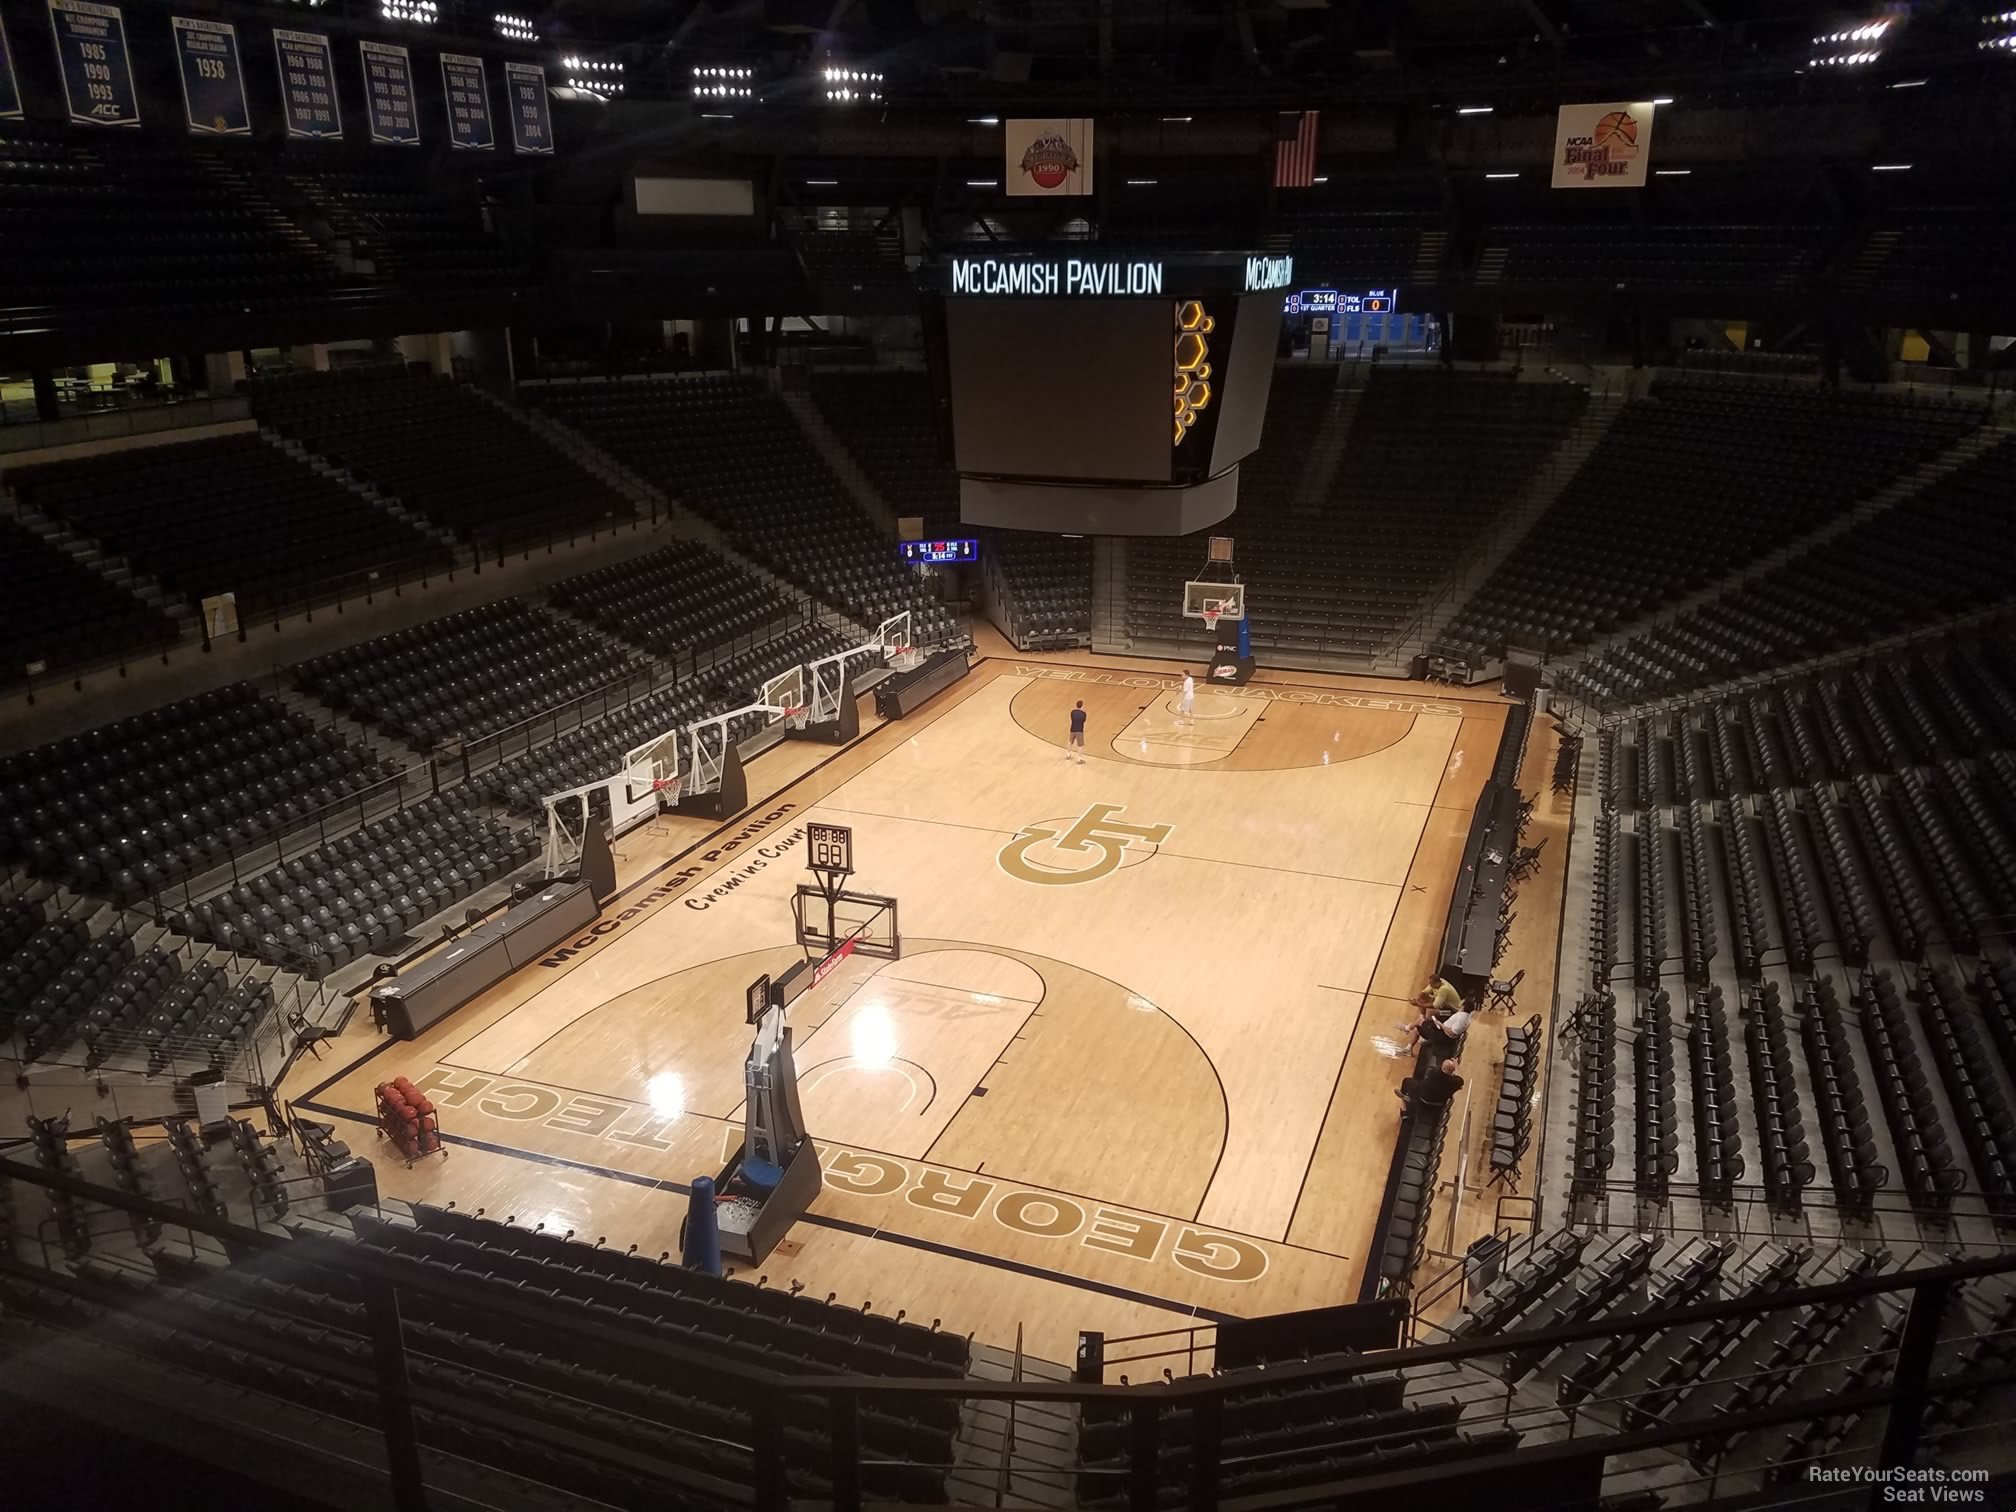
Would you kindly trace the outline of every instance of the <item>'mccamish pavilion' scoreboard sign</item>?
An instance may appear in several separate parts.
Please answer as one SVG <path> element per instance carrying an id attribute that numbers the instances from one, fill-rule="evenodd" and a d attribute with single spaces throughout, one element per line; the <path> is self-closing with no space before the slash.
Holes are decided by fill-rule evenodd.
<path id="1" fill-rule="evenodd" d="M 1110 259 L 1038 254 L 1026 256 L 954 257 L 938 268 L 936 282 L 943 292 L 956 297 L 978 296 L 1052 298 L 1201 297 L 1218 294 L 1240 294 L 1288 288 L 1293 280 L 1293 258 L 1285 255 L 1207 254 L 1175 259 Z"/>

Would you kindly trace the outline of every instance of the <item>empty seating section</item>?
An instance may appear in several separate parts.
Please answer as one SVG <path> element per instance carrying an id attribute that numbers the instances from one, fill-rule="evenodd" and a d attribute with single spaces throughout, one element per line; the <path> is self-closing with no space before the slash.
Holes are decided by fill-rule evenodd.
<path id="1" fill-rule="evenodd" d="M 193 601 L 214 593 L 235 591 L 241 610 L 254 613 L 298 599 L 320 584 L 377 573 L 393 575 L 453 565 L 449 549 L 253 433 L 126 450 L 16 470 L 7 479 L 22 500 L 54 521 L 67 525 Z"/>
<path id="2" fill-rule="evenodd" d="M 1926 206 L 1900 211 L 1880 219 L 1865 252 L 1867 285 L 1878 295 L 1937 303 L 1943 309 L 1952 301 L 2005 297 L 2007 288 L 1999 273 L 2016 262 L 2016 218 L 2004 202 L 1985 205 Z M 1857 283 L 1852 270 L 1848 282 Z"/>
<path id="3" fill-rule="evenodd" d="M 393 955 L 423 923 L 533 859 L 540 847 L 531 833 L 455 807 L 445 796 L 433 795 L 231 887 L 213 899 L 192 902 L 175 922 L 189 936 L 317 979 L 363 954 Z"/>
<path id="4" fill-rule="evenodd" d="M 1391 647 L 1458 560 L 1520 492 L 1573 426 L 1588 401 L 1586 390 L 1567 383 L 1376 367 L 1357 401 L 1348 441 L 1322 497 L 1304 497 L 1304 488 L 1325 486 L 1300 474 L 1325 425 L 1331 375 L 1279 370 L 1264 432 L 1262 466 L 1242 476 L 1235 532 L 1240 573 L 1246 582 L 1250 633 L 1257 652 L 1324 652 L 1370 657 Z M 1132 541 L 1128 549 L 1129 621 L 1135 635 L 1150 639 L 1183 638 L 1180 582 L 1196 575 L 1203 556 L 1194 538 Z"/>
<path id="5" fill-rule="evenodd" d="M 959 637 L 954 619 L 898 561 L 893 541 L 871 525 L 777 398 L 743 379 L 710 379 L 545 386 L 531 399 L 721 526 L 735 543 L 802 587 L 870 627 L 899 612 L 911 611 L 913 644 L 922 649 L 948 644 Z"/>
<path id="6" fill-rule="evenodd" d="M 294 667 L 291 674 L 297 688 L 426 752 L 449 738 L 474 739 L 509 726 L 569 700 L 620 681 L 651 677 L 649 664 L 520 599 L 505 599 L 320 656 Z"/>
<path id="7" fill-rule="evenodd" d="M 1655 990 L 1642 1002 L 1633 1041 L 1636 1129 L 1636 1190 L 1640 1196 L 1657 1203 L 1666 1201 L 1670 1179 L 1679 1169 L 1671 1002 L 1665 990 Z"/>
<path id="8" fill-rule="evenodd" d="M 1431 210 L 1307 209 L 1286 216 L 1290 250 L 1296 261 L 1296 272 L 1304 287 L 1326 287 L 1355 292 L 1373 289 L 1393 290 L 1398 284 L 1433 282 L 1439 272 L 1444 235 L 1438 230 L 1440 214 Z"/>
<path id="9" fill-rule="evenodd" d="M 927 536 L 959 535 L 959 486 L 934 411 L 934 383 L 926 372 L 844 370 L 811 374 L 808 389 L 814 404 L 874 486 L 898 515 L 923 517 Z"/>
<path id="10" fill-rule="evenodd" d="M 754 703 L 763 683 L 794 666 L 849 648 L 850 641 L 822 626 L 807 623 L 709 668 L 699 676 L 642 696 L 609 716 L 563 734 L 532 751 L 504 759 L 478 777 L 484 791 L 498 804 L 529 817 L 543 814 L 543 797 L 612 776 L 622 769 L 624 753 L 702 721 Z M 728 738 L 738 743 L 761 731 L 767 716 L 753 713 L 731 723 Z"/>
<path id="11" fill-rule="evenodd" d="M 1705 224 L 1692 220 L 1685 224 L 1508 224 L 1492 226 L 1479 233 L 1482 252 L 1478 266 L 1479 280 L 1528 285 L 1662 286 L 1683 288 L 1722 285 L 1802 287 L 1829 241 L 1829 228 L 1788 222 L 1761 224 Z"/>
<path id="12" fill-rule="evenodd" d="M 259 419 L 396 498 L 406 508 L 478 549 L 497 551 L 561 536 L 590 534 L 634 516 L 631 503 L 511 415 L 474 391 L 449 381 L 376 366 L 351 372 L 303 373 L 255 383 L 252 402 Z"/>
<path id="13" fill-rule="evenodd" d="M 801 259 L 808 282 L 818 289 L 856 292 L 874 290 L 903 294 L 915 290 L 916 282 L 904 263 L 900 232 L 894 225 L 884 231 L 822 228 L 806 228 L 794 231 L 791 240 Z"/>
<path id="14" fill-rule="evenodd" d="M 797 613 L 792 603 L 718 553 L 696 543 L 682 542 L 559 582 L 547 593 L 550 604 L 665 659 L 676 659 L 716 646 L 760 634 Z"/>
<path id="15" fill-rule="evenodd" d="M 472 189 L 439 177 L 390 171 L 347 156 L 331 156 L 325 163 L 319 150 L 295 143 L 278 167 L 286 183 L 351 243 L 355 257 L 370 262 L 378 281 L 415 289 L 437 290 L 445 294 L 502 293 L 528 281 L 531 272 L 524 259 L 486 230 Z"/>
<path id="16" fill-rule="evenodd" d="M 1487 656 L 1501 652 L 1508 637 L 1561 652 L 1707 586 L 1716 579 L 1832 519 L 1906 472 L 1931 460 L 1979 424 L 1984 412 L 1976 405 L 1687 378 L 1658 380 L 1648 398 L 1629 403 L 1553 504 L 1458 614 L 1445 636 Z"/>
<path id="17" fill-rule="evenodd" d="M 1012 531 L 991 531 L 983 538 L 982 551 L 986 555 L 1004 629 L 1019 649 L 1032 650 L 1088 645 L 1091 637 L 1093 552 L 1091 541 Z"/>
<path id="18" fill-rule="evenodd" d="M 734 1378 L 639 1349 L 608 1347 L 527 1318 L 526 1303 L 624 1338 L 783 1374 L 961 1378 L 970 1356 L 968 1340 L 887 1315 L 680 1269 L 647 1258 L 420 1204 L 417 1227 L 361 1216 L 358 1236 L 394 1278 L 434 1279 L 452 1293 L 401 1287 L 400 1312 L 421 1443 L 612 1507 L 696 1512 L 749 1500 L 754 1430 L 746 1391 Z M 62 1327 L 89 1327 L 105 1345 L 174 1364 L 239 1396 L 248 1391 L 341 1421 L 375 1428 L 380 1410 L 375 1394 L 345 1383 L 371 1362 L 364 1296 L 350 1242 L 307 1236 L 247 1264 L 223 1268 L 159 1251 L 152 1279 L 136 1269 L 78 1264 L 68 1277 L 0 1279 L 6 1310 Z M 861 1489 L 875 1501 L 942 1503 L 959 1420 L 956 1401 L 920 1398 L 915 1407 L 869 1398 L 860 1409 Z M 776 1448 L 787 1458 L 793 1496 L 830 1500 L 828 1416 L 816 1398 L 790 1398 Z M 532 1428 L 510 1435 L 488 1426 L 501 1408 Z M 641 1454 L 687 1478 L 633 1470 Z"/>
<path id="19" fill-rule="evenodd" d="M 344 284 L 334 265 L 303 230 L 248 203 L 223 160 L 205 149 L 139 132 L 94 132 L 89 138 L 11 120 L 0 124 L 0 288 L 6 305 L 91 324 L 125 323 L 131 311 L 157 320 L 225 313 L 278 312 L 313 306 Z"/>
<path id="20" fill-rule="evenodd" d="M 2000 442 L 1905 500 L 1682 616 L 1564 673 L 1558 685 L 1585 698 L 1628 702 L 1686 692 L 1707 683 L 1886 638 L 2005 600 L 2011 589 L 2002 565 L 2016 550 L 2016 513 L 2003 506 L 2016 494 L 2016 438 Z"/>
<path id="21" fill-rule="evenodd" d="M 1953 1194 L 1965 1188 L 1967 1176 L 1954 1159 L 1901 997 L 1887 972 L 1865 972 L 1853 994 L 1853 1002 L 1904 1184 L 1914 1206 L 1934 1213 L 1949 1208 Z"/>
<path id="22" fill-rule="evenodd" d="M 1407 1401 L 1408 1380 L 1395 1371 L 1338 1382 L 1308 1382 L 1269 1387 L 1263 1382 L 1228 1394 L 1221 1408 L 1222 1449 L 1215 1484 L 1223 1497 L 1255 1497 L 1329 1481 L 1506 1451 L 1520 1440 L 1516 1430 L 1460 1427 L 1464 1407 L 1453 1397 Z M 1126 1488 L 1131 1424 L 1123 1404 L 1087 1404 L 1077 1450 L 1083 1485 L 1081 1504 L 1095 1509 L 1129 1507 Z M 1195 1481 L 1193 1409 L 1179 1406 L 1163 1414 L 1157 1462 L 1160 1491 L 1152 1505 L 1177 1506 Z"/>
<path id="23" fill-rule="evenodd" d="M 108 724 L 50 745 L 0 757 L 0 861 L 23 863 L 33 874 L 130 903 L 161 891 L 267 839 L 291 832 L 323 809 L 390 776 L 393 769 L 327 726 L 321 727 L 239 683 Z"/>
<path id="24" fill-rule="evenodd" d="M 0 599 L 0 684 L 26 676 L 29 665 L 38 661 L 55 670 L 174 644 L 179 628 L 161 611 L 93 570 L 17 519 L 0 517 L 0 579 L 7 587 Z"/>
<path id="25" fill-rule="evenodd" d="M 1745 1175 L 1730 1039 L 1720 988 L 1712 985 L 1695 994 L 1690 1010 L 1687 1037 L 1695 1121 L 1695 1149 L 1700 1192 L 1705 1201 L 1727 1204 L 1733 1200 L 1735 1186 Z"/>

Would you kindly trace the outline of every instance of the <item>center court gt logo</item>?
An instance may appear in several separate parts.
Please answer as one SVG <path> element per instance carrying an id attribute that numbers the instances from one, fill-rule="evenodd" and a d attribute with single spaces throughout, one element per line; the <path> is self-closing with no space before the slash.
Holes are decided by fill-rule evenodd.
<path id="1" fill-rule="evenodd" d="M 1026 826 L 997 853 L 997 862 L 1013 878 L 1040 885 L 1069 885 L 1099 880 L 1121 868 L 1130 845 L 1159 846 L 1173 833 L 1173 826 L 1165 824 L 1141 826 L 1118 821 L 1123 806 L 1095 802 L 1061 831 L 1050 821 Z M 1028 858 L 1030 848 L 1045 843 L 1066 857 L 1086 857 L 1087 864 L 1041 865 Z"/>

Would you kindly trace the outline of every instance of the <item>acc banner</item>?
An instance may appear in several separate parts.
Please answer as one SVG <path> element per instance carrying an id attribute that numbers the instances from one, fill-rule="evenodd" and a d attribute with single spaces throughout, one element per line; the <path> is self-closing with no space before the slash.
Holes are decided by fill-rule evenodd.
<path id="1" fill-rule="evenodd" d="M 288 135 L 294 138 L 336 138 L 342 135 L 340 108 L 337 101 L 331 45 L 328 36 L 275 28 L 273 35 L 281 78 L 283 107 Z"/>
<path id="2" fill-rule="evenodd" d="M 170 18 L 185 99 L 185 116 L 190 132 L 201 135 L 249 136 L 251 131 L 235 31 L 231 24 L 175 16 Z"/>
<path id="3" fill-rule="evenodd" d="M 365 40 L 360 42 L 369 132 L 373 143 L 396 145 L 419 145 L 420 135 L 415 108 L 412 70 L 409 52 L 406 47 Z"/>
<path id="4" fill-rule="evenodd" d="M 1094 122 L 1088 118 L 1064 119 L 1008 119 L 1004 124 L 1006 192 L 1012 196 L 1060 197 L 1090 195 L 1094 190 L 1093 171 Z"/>
<path id="5" fill-rule="evenodd" d="M 48 0 L 70 121 L 76 123 L 134 127 L 141 125 L 121 12 L 117 7 L 91 3 L 87 0 Z"/>
<path id="6" fill-rule="evenodd" d="M 17 81 L 15 76 L 10 48 L 5 31 L 4 20 L 0 20 L 0 120 L 21 119 L 23 115 Z"/>
<path id="7" fill-rule="evenodd" d="M 1553 188 L 1610 188 L 1643 187 L 1647 181 L 1650 143 L 1655 106 L 1649 102 L 1565 105 L 1559 108 L 1552 177 Z"/>
<path id="8" fill-rule="evenodd" d="M 484 60 L 480 57 L 443 53 L 440 57 L 452 150 L 493 150 L 495 145 Z"/>
<path id="9" fill-rule="evenodd" d="M 505 66 L 514 147 L 519 153 L 552 154 L 554 150 L 545 75 L 542 66 L 506 61 Z"/>

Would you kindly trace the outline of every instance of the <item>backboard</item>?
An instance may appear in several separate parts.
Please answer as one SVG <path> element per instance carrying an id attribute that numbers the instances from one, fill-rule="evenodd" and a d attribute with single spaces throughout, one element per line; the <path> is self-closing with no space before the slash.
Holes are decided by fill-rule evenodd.
<path id="1" fill-rule="evenodd" d="M 1187 581 L 1185 585 L 1182 617 L 1201 620 L 1214 611 L 1217 618 L 1234 621 L 1245 619 L 1243 582 Z"/>
<path id="2" fill-rule="evenodd" d="M 798 886 L 792 904 L 797 941 L 810 957 L 829 954 L 851 943 L 852 952 L 892 960 L 901 956 L 896 898 L 841 890 L 829 897 L 815 884 L 803 883 Z"/>

